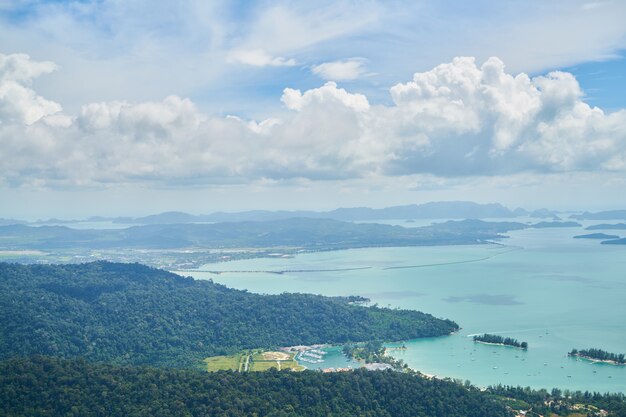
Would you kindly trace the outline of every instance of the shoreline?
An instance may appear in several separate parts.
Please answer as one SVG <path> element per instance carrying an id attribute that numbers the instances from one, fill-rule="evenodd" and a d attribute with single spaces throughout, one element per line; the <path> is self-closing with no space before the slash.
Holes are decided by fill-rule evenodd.
<path id="1" fill-rule="evenodd" d="M 572 357 L 581 358 L 593 363 L 604 363 L 616 366 L 626 366 L 626 363 L 621 363 L 616 361 L 610 360 L 603 360 L 582 355 L 578 354 L 568 354 L 569 357 Z"/>
<path id="2" fill-rule="evenodd" d="M 450 264 L 478 262 L 484 261 L 496 256 L 521 249 L 520 247 L 497 242 L 494 240 L 487 240 L 462 243 L 457 242 L 453 243 L 438 243 L 406 245 L 373 245 L 333 248 L 313 248 L 291 247 L 282 254 L 289 258 L 294 258 L 299 255 L 326 252 L 371 249 L 438 247 L 448 247 L 457 246 L 461 247 L 472 246 L 497 246 L 510 249 L 501 252 L 477 259 L 472 259 L 439 264 L 407 265 L 394 266 L 382 268 L 383 270 L 392 269 L 407 269 L 440 266 L 444 266 Z M 230 251 L 240 250 L 252 255 L 240 258 L 212 260 L 198 264 L 197 267 L 162 267 L 170 272 L 182 275 L 189 273 L 201 272 L 217 275 L 234 272 L 243 273 L 274 273 L 278 275 L 289 272 L 332 272 L 333 270 L 310 271 L 306 270 L 300 271 L 237 271 L 206 269 L 202 268 L 210 265 L 227 264 L 233 262 L 243 261 L 255 259 L 274 259 L 284 257 L 270 256 L 266 254 L 259 254 L 258 252 L 269 248 L 229 248 Z M 354 269 L 370 269 L 375 267 L 369 266 L 354 267 Z M 216 248 L 200 248 L 209 251 Z M 159 249 L 158 251 L 167 251 L 166 249 Z M 353 270 L 352 267 L 346 270 Z M 197 252 L 203 252 L 202 249 Z"/>
<path id="3" fill-rule="evenodd" d="M 514 348 L 526 351 L 527 349 L 520 346 L 516 346 L 502 343 L 497 343 L 487 342 L 476 340 L 474 340 L 474 343 L 478 343 L 488 345 L 503 346 L 507 347 Z"/>

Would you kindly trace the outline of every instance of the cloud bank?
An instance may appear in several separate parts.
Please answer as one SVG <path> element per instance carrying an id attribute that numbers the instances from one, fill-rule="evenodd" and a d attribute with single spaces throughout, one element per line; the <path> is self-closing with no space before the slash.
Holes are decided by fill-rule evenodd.
<path id="1" fill-rule="evenodd" d="M 331 82 L 303 92 L 286 87 L 281 100 L 289 111 L 284 116 L 257 122 L 234 117 L 215 117 L 202 113 L 190 100 L 172 95 L 160 101 L 133 103 L 118 101 L 85 104 L 76 115 L 65 114 L 59 104 L 41 97 L 32 87 L 32 80 L 58 69 L 52 62 L 37 62 L 22 54 L 0 55 L 0 182 L 13 186 L 61 187 L 96 186 L 112 183 L 221 184 L 300 178 L 320 180 L 399 176 L 424 173 L 444 177 L 505 175 L 529 172 L 626 171 L 626 109 L 609 114 L 588 105 L 574 76 L 559 71 L 532 78 L 525 74 L 508 74 L 502 61 L 494 57 L 477 66 L 474 58 L 462 57 L 417 74 L 409 82 L 395 84 L 390 90 L 393 106 L 372 106 L 364 95 L 352 93 Z"/>

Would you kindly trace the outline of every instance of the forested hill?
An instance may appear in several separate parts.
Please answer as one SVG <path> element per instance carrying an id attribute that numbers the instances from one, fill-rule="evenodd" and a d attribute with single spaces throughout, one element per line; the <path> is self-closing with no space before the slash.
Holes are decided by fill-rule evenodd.
<path id="1" fill-rule="evenodd" d="M 340 343 L 371 340 L 399 340 L 448 334 L 458 328 L 456 323 L 416 311 L 387 309 L 350 305 L 346 299 L 301 294 L 260 295 L 232 289 L 209 281 L 198 281 L 141 265 L 97 262 L 88 264 L 60 265 L 23 265 L 0 263 L 0 358 L 41 354 L 68 358 L 80 356 L 93 361 L 103 361 L 121 364 L 142 364 L 188 366 L 205 357 L 250 348 L 322 343 Z"/>
<path id="2" fill-rule="evenodd" d="M 45 358 L 31 358 L 0 362 L 0 414 L 17 417 L 38 415 L 71 416 L 136 416 L 213 416 L 217 417 L 252 416 L 294 417 L 301 416 L 379 416 L 408 417 L 432 416 L 461 417 L 510 416 L 505 407 L 477 389 L 467 389 L 451 382 L 424 379 L 410 374 L 387 371 L 383 372 L 359 371 L 327 374 L 308 371 L 302 372 L 274 371 L 247 373 L 220 372 L 216 373 L 201 373 L 196 371 L 129 367 L 121 368 L 108 365 L 95 365 L 80 361 L 70 361 Z"/>

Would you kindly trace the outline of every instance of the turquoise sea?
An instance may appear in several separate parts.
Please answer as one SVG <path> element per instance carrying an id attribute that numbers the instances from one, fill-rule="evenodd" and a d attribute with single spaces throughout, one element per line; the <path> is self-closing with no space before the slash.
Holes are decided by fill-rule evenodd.
<path id="1" fill-rule="evenodd" d="M 571 228 L 529 229 L 509 233 L 510 238 L 495 244 L 455 246 L 395 248 L 372 248 L 303 254 L 290 258 L 254 259 L 207 265 L 200 269 L 226 271 L 220 274 L 204 272 L 180 272 L 201 279 L 210 279 L 228 286 L 260 293 L 304 292 L 328 295 L 363 295 L 382 306 L 415 309 L 455 320 L 462 328 L 458 335 L 409 341 L 407 351 L 393 351 L 394 355 L 419 371 L 443 377 L 467 379 L 480 387 L 499 383 L 544 388 L 576 389 L 605 392 L 626 392 L 626 366 L 595 364 L 565 356 L 570 349 L 595 347 L 617 353 L 626 353 L 626 246 L 600 245 L 599 241 L 571 238 L 579 234 L 590 233 L 579 227 Z M 493 333 L 516 338 L 529 344 L 529 351 L 474 343 L 470 336 L 479 333 Z M 231 271 L 297 271 L 279 274 L 267 272 L 226 272 Z M 623 236 L 625 231 L 605 231 Z"/>

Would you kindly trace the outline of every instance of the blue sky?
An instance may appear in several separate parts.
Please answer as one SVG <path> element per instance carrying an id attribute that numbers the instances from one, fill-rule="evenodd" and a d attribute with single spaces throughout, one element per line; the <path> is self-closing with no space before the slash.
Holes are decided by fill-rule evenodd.
<path id="1" fill-rule="evenodd" d="M 616 111 L 626 107 L 626 64 L 626 51 L 616 51 L 616 57 L 605 61 L 599 61 L 585 62 L 561 69 L 575 75 L 582 88 L 586 94 L 586 101 L 591 104 L 602 108 L 607 111 Z"/>
<path id="2" fill-rule="evenodd" d="M 497 201 L 512 206 L 594 209 L 625 207 L 626 135 L 626 3 L 608 0 L 558 1 L 327 1 L 313 2 L 269 1 L 70 1 L 0 1 L 0 199 L 11 202 L 0 207 L 0 217 L 58 217 L 119 214 L 142 214 L 165 210 L 201 212 L 263 208 L 329 208 L 360 205 L 381 206 L 439 200 Z"/>

